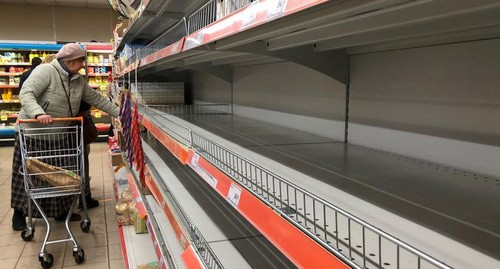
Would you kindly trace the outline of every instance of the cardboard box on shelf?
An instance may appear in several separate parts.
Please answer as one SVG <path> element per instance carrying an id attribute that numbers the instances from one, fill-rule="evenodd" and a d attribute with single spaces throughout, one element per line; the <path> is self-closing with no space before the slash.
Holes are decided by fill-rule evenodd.
<path id="1" fill-rule="evenodd" d="M 109 151 L 110 158 L 112 165 L 112 166 L 116 166 L 122 163 L 123 163 L 123 161 L 122 157 L 121 152 L 117 153 L 112 153 L 114 152 Z"/>

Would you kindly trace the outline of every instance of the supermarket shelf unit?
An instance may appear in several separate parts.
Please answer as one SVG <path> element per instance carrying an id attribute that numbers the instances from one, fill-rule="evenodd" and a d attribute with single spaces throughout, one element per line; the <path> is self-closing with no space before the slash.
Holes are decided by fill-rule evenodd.
<path id="1" fill-rule="evenodd" d="M 311 259 L 300 256 L 304 253 L 294 253 L 296 245 L 306 246 L 310 239 L 306 235 L 314 238 L 319 245 L 307 247 L 316 255 L 320 255 L 319 244 L 333 252 L 339 250 L 355 262 L 351 267 L 364 266 L 377 266 L 377 264 L 411 264 L 417 261 L 431 268 L 448 268 L 447 266 L 369 224 L 270 171 L 235 152 L 245 152 L 240 148 L 210 139 L 210 134 L 170 114 L 183 115 L 189 118 L 190 112 L 200 116 L 210 111 L 209 118 L 227 113 L 227 105 L 201 105 L 192 107 L 166 106 L 155 106 L 142 108 L 143 117 L 142 124 L 168 149 L 183 163 L 187 164 L 255 226 L 292 260 L 298 265 L 307 268 L 321 268 L 321 266 L 331 266 L 332 263 L 318 257 Z M 287 232 L 287 238 L 280 238 L 280 234 L 288 227 L 302 230 L 296 239 L 297 244 L 288 244 L 293 237 L 292 232 Z M 187 157 L 181 149 L 189 145 L 190 150 Z M 309 260 L 320 261 L 319 264 L 307 264 Z M 266 215 L 266 208 L 272 211 L 271 215 Z M 273 219 L 273 215 L 280 216 L 277 220 Z M 279 226 L 279 232 L 272 230 Z M 361 245 L 363 252 L 358 251 Z M 371 253 L 376 253 L 374 258 Z"/>
<path id="2" fill-rule="evenodd" d="M 295 62 L 327 75 L 344 84 L 348 83 L 349 53 L 363 53 L 416 46 L 420 44 L 443 44 L 467 40 L 496 37 L 500 18 L 491 15 L 499 10 L 499 5 L 494 0 L 479 4 L 470 2 L 444 9 L 440 2 L 382 1 L 366 3 L 356 3 L 352 1 L 325 1 L 319 0 L 291 1 L 248 1 L 248 5 L 231 15 L 216 21 L 208 19 L 197 24 L 197 15 L 206 14 L 205 18 L 215 18 L 208 4 L 189 16 L 181 19 L 171 28 L 161 35 L 152 35 L 149 43 L 138 37 L 150 33 L 145 29 L 125 33 L 122 41 L 148 45 L 135 51 L 120 69 L 123 81 L 136 82 L 159 71 L 170 74 L 185 70 L 202 70 L 228 82 L 232 82 L 231 64 L 253 64 L 286 61 Z M 194 131 L 171 115 L 177 111 L 168 111 L 164 114 L 150 108 L 142 108 L 142 124 L 175 155 L 183 164 L 187 164 L 243 215 L 298 266 L 315 268 L 336 263 L 340 267 L 365 268 L 367 264 L 383 268 L 382 255 L 394 260 L 391 264 L 403 263 L 416 268 L 422 263 L 431 268 L 448 268 L 450 267 L 309 192 L 283 179 L 265 167 L 259 166 L 216 142 L 205 137 L 206 133 Z M 280 218 L 279 228 L 297 232 L 292 237 L 321 258 L 315 258 L 322 264 L 310 264 L 311 260 L 302 253 L 296 253 L 296 249 L 266 221 L 273 220 L 273 213 Z M 340 247 L 337 226 L 331 234 L 327 227 L 331 215 L 342 217 L 341 229 L 346 228 L 348 235 Z M 377 259 L 367 256 L 367 245 L 376 245 Z M 180 108 L 196 113 L 201 106 Z M 367 232 L 374 240 L 365 241 Z M 485 27 L 485 21 L 490 21 L 493 27 Z M 151 20 L 147 15 L 140 20 Z M 430 28 L 435 30 L 431 33 L 425 32 Z M 254 213 L 253 208 L 258 208 L 258 214 Z M 260 214 L 268 217 L 265 222 Z M 154 119 L 161 117 L 163 123 Z M 456 21 L 469 22 L 463 25 Z M 179 31 L 186 33 L 179 37 Z M 199 27 L 192 29 L 193 23 Z M 124 46 L 121 42 L 118 51 Z M 425 20 L 425 27 L 420 26 Z M 143 1 L 147 7 L 148 1 Z"/>
<path id="3" fill-rule="evenodd" d="M 19 97 L 19 80 L 22 73 L 31 67 L 31 58 L 36 56 L 43 58 L 43 55 L 53 54 L 59 50 L 62 45 L 58 44 L 32 43 L 0 43 L 0 91 L 2 94 L 2 98 L 0 101 L 0 141 L 6 143 L 12 142 L 14 139 L 15 131 L 13 127 L 20 109 Z"/>

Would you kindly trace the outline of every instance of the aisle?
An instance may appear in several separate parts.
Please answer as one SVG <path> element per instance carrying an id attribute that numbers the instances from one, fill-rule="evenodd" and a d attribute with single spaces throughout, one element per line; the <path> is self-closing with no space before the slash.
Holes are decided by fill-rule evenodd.
<path id="1" fill-rule="evenodd" d="M 79 243 L 84 248 L 86 259 L 85 264 L 77 265 L 72 256 L 72 247 L 71 243 L 49 245 L 47 249 L 55 256 L 54 268 L 76 268 L 80 269 L 89 268 L 103 268 L 116 269 L 125 268 L 121 251 L 117 229 L 115 209 L 115 201 L 111 182 L 113 178 L 107 155 L 107 143 L 95 143 L 91 145 L 90 165 L 91 187 L 94 198 L 100 201 L 101 205 L 97 208 L 91 209 L 89 213 L 92 223 L 91 231 L 87 234 L 83 234 L 79 227 L 80 222 L 74 222 L 72 228 Z M 0 267 L 6 269 L 41 268 L 37 255 L 45 234 L 45 223 L 40 219 L 36 224 L 35 239 L 31 242 L 25 242 L 20 238 L 20 233 L 12 230 L 11 225 L 12 211 L 10 203 L 11 168 L 13 147 L 0 147 L 0 254 Z M 56 222 L 50 222 L 54 223 L 51 236 L 52 240 L 57 237 L 64 223 Z"/>

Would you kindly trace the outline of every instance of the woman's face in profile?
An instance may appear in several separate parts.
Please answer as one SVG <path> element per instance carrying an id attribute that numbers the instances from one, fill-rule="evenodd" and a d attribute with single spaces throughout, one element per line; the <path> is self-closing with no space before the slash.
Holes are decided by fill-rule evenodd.
<path id="1" fill-rule="evenodd" d="M 85 65 L 85 58 L 81 58 L 73 60 L 66 62 L 65 63 L 67 68 L 71 73 L 76 74 L 78 73 L 80 69 L 82 69 Z"/>

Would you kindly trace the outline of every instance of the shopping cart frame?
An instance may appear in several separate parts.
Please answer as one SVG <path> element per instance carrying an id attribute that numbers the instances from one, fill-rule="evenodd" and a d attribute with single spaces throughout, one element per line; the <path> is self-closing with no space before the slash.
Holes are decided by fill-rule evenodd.
<path id="1" fill-rule="evenodd" d="M 84 190 L 86 181 L 84 158 L 83 127 L 83 117 L 72 117 L 68 118 L 53 118 L 53 122 L 74 122 L 78 124 L 60 126 L 28 127 L 23 124 L 40 123 L 34 119 L 18 119 L 18 136 L 21 153 L 22 165 L 20 172 L 23 176 L 28 206 L 28 217 L 27 228 L 21 232 L 21 236 L 24 241 L 32 241 L 35 231 L 32 218 L 32 201 L 47 225 L 47 230 L 39 254 L 39 260 L 43 268 L 49 268 L 53 265 L 54 259 L 53 255 L 47 252 L 46 246 L 50 244 L 73 242 L 73 256 L 76 263 L 83 263 L 85 259 L 84 251 L 77 242 L 70 228 L 70 219 L 73 211 L 76 207 L 78 198 L 82 201 L 84 216 L 80 224 L 81 230 L 85 233 L 89 232 L 91 224 L 88 214 Z M 68 237 L 63 239 L 49 241 L 51 226 L 49 219 L 39 203 L 39 199 L 56 197 L 73 196 L 73 200 L 64 222 Z M 42 182 L 41 177 L 52 177 L 61 176 L 61 172 L 34 172 L 29 170 L 27 163 L 31 160 L 42 160 L 54 163 L 68 173 L 79 175 L 79 180 L 71 184 L 61 186 Z M 42 143 L 46 146 L 41 148 Z"/>

